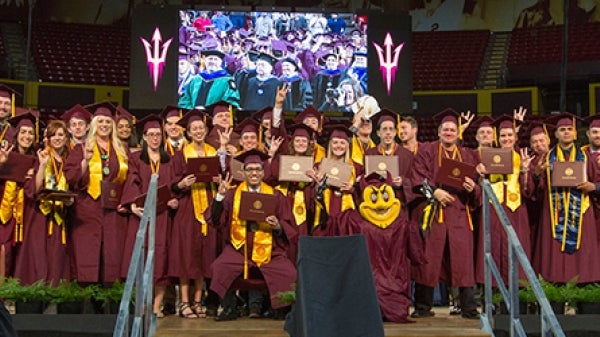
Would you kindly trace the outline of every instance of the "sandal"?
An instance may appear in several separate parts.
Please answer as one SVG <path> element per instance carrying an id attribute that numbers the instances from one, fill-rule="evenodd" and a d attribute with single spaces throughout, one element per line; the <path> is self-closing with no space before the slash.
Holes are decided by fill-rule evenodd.
<path id="1" fill-rule="evenodd" d="M 196 315 L 200 318 L 206 318 L 206 314 L 203 310 L 201 304 L 201 302 L 193 302 L 191 308 Z"/>
<path id="2" fill-rule="evenodd" d="M 179 316 L 183 318 L 198 318 L 198 316 L 195 312 L 193 308 L 191 307 L 189 302 L 181 302 L 179 306 Z"/>

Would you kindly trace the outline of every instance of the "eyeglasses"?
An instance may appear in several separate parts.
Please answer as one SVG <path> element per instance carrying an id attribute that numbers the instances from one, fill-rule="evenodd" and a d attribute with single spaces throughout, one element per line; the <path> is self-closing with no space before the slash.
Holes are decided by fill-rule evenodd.
<path id="1" fill-rule="evenodd" d="M 243 171 L 248 172 L 254 172 L 252 171 L 258 172 L 262 172 L 263 170 L 263 168 L 261 167 L 247 167 L 243 169 L 245 170 Z"/>

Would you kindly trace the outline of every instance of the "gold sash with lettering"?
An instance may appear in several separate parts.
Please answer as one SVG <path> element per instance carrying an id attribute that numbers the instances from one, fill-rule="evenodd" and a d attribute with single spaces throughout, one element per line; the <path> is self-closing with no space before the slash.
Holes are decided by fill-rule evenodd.
<path id="1" fill-rule="evenodd" d="M 295 190 L 294 194 L 292 211 L 297 226 L 299 226 L 305 222 L 307 218 L 307 211 L 306 204 L 304 196 L 304 187 L 306 183 L 300 181 L 299 188 Z M 289 182 L 282 182 L 275 188 L 287 197 L 289 189 Z"/>
<path id="2" fill-rule="evenodd" d="M 89 177 L 89 182 L 87 190 L 88 194 L 95 200 L 97 200 L 101 193 L 101 181 L 103 180 L 102 163 L 100 152 L 97 145 L 93 150 L 93 155 L 88 163 Z M 115 151 L 118 161 L 119 166 L 119 170 L 117 176 L 112 182 L 118 183 L 122 183 L 127 179 L 128 165 L 127 163 L 117 151 Z M 108 144 L 110 147 L 110 141 Z"/>
<path id="3" fill-rule="evenodd" d="M 207 236 L 208 230 L 208 225 L 204 217 L 204 211 L 209 207 L 207 189 L 210 189 L 212 195 L 214 198 L 215 192 L 214 184 L 201 182 L 197 182 L 191 185 L 191 194 L 195 218 L 201 225 L 201 231 L 203 236 Z M 183 148 L 183 152 L 186 163 L 188 158 L 197 158 L 198 156 L 193 143 L 189 143 Z M 204 143 L 203 147 L 204 149 L 204 157 L 217 156 L 217 150 L 209 144 Z"/>
<path id="4" fill-rule="evenodd" d="M 248 255 L 246 241 L 246 234 L 247 230 L 246 221 L 239 218 L 240 205 L 241 201 L 241 195 L 243 191 L 248 191 L 247 182 L 241 182 L 236 189 L 233 201 L 233 205 L 230 241 L 235 249 L 238 250 L 244 245 L 244 279 L 248 279 Z M 253 248 L 251 259 L 259 267 L 263 264 L 269 263 L 271 258 L 272 244 L 272 232 L 269 225 L 265 222 L 257 222 L 259 226 L 259 230 L 254 233 Z M 265 183 L 261 183 L 260 189 L 260 193 L 273 195 L 274 189 Z M 268 227 L 270 230 L 265 231 Z"/>
<path id="5" fill-rule="evenodd" d="M 513 173 L 508 175 L 498 174 L 491 174 L 490 177 L 491 186 L 498 200 L 501 204 L 504 203 L 513 213 L 521 204 L 521 196 L 519 180 L 519 176 L 521 161 L 520 156 L 514 151 L 512 151 L 513 159 Z M 505 192 L 506 189 L 506 200 L 504 200 Z"/>
<path id="6" fill-rule="evenodd" d="M 16 242 L 23 242 L 23 224 L 24 202 L 24 191 L 23 187 L 17 185 L 17 183 L 13 181 L 6 181 L 5 184 L 4 194 L 0 206 L 0 220 L 3 224 L 7 224 L 14 216 L 15 221 L 14 240 Z"/>

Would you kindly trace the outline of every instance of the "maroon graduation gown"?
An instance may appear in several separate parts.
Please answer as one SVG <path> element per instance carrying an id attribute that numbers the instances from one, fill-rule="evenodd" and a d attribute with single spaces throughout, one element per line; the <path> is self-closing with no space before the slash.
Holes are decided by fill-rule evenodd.
<path id="1" fill-rule="evenodd" d="M 269 291 L 272 308 L 282 307 L 277 297 L 277 293 L 291 290 L 297 278 L 297 271 L 294 264 L 288 257 L 287 252 L 289 242 L 296 239 L 296 231 L 293 224 L 293 216 L 284 196 L 275 189 L 274 194 L 277 198 L 277 216 L 282 228 L 282 236 L 273 235 L 271 258 L 270 262 L 263 264 L 259 267 L 248 257 L 248 269 L 258 267 L 263 276 Z M 222 202 L 223 210 L 218 219 L 211 218 L 219 215 L 211 213 L 211 208 L 207 209 L 205 216 L 211 225 L 219 225 L 224 229 L 223 233 L 227 242 L 222 252 L 212 265 L 212 274 L 211 289 L 223 298 L 235 279 L 243 275 L 244 265 L 244 245 L 238 251 L 230 244 L 230 229 L 232 218 L 235 189 L 230 189 Z M 247 251 L 251 254 L 253 247 L 254 233 L 247 230 L 246 241 Z"/>
<path id="2" fill-rule="evenodd" d="M 435 288 L 441 280 L 453 287 L 472 287 L 475 283 L 474 274 L 474 237 L 469 225 L 466 206 L 470 206 L 471 210 L 479 204 L 476 195 L 480 193 L 478 185 L 471 194 L 462 189 L 444 188 L 456 199 L 443 209 L 443 223 L 439 221 L 439 211 L 435 215 L 430 229 L 425 238 L 425 254 L 427 263 L 422 265 L 413 267 L 412 276 L 415 282 Z M 436 184 L 436 177 L 439 169 L 438 158 L 439 141 L 422 144 L 413 163 L 412 180 L 415 185 L 421 184 L 426 177 L 432 186 Z M 476 164 L 476 160 L 473 159 L 470 150 L 458 147 L 463 161 Z"/>
<path id="3" fill-rule="evenodd" d="M 78 144 L 70 153 L 65 164 L 64 173 L 73 192 L 77 193 L 74 210 L 70 219 L 72 247 L 71 260 L 73 276 L 79 282 L 106 282 L 110 283 L 121 279 L 121 266 L 128 218 L 120 214 L 115 210 L 101 208 L 100 196 L 95 200 L 88 194 L 87 189 L 89 181 L 89 169 L 82 175 L 81 164 L 83 157 L 82 145 Z M 117 175 L 119 167 L 116 151 L 110 151 L 109 164 L 110 174 L 102 179 L 113 181 Z"/>
<path id="4" fill-rule="evenodd" d="M 156 213 L 156 218 L 154 268 L 154 281 L 157 286 L 165 286 L 170 283 L 167 276 L 168 258 L 168 248 L 171 235 L 171 228 L 172 224 L 168 209 Z M 142 152 L 138 151 L 130 155 L 128 179 L 124 185 L 121 202 L 123 206 L 129 209 L 131 204 L 135 202 L 140 195 L 147 193 L 153 172 L 151 166 L 140 159 Z M 140 218 L 135 215 L 131 214 L 127 226 L 127 231 L 121 271 L 121 276 L 126 279 L 140 223 Z M 157 188 L 167 184 L 170 190 L 173 183 L 176 183 L 179 177 L 176 173 L 181 172 L 183 163 L 178 163 L 177 158 L 181 158 L 180 156 L 170 157 L 169 162 L 161 163 L 158 168 L 158 181 Z M 135 204 L 139 207 L 144 207 L 144 204 Z"/>

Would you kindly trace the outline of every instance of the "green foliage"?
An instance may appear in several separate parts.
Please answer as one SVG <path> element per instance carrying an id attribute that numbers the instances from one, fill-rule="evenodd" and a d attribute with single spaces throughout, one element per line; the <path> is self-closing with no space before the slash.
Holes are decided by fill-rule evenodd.
<path id="1" fill-rule="evenodd" d="M 94 292 L 93 297 L 96 300 L 100 302 L 119 302 L 121 299 L 124 292 L 125 283 L 119 281 L 115 281 L 110 288 L 97 287 Z M 136 292 L 132 292 L 132 300 L 134 297 Z"/>
<path id="2" fill-rule="evenodd" d="M 15 278 L 4 278 L 0 289 L 0 298 L 11 299 L 24 302 L 31 301 L 49 301 L 49 288 L 41 279 L 30 285 L 21 285 L 19 280 Z"/>
<path id="3" fill-rule="evenodd" d="M 578 288 L 577 295 L 574 302 L 600 302 L 600 283 L 592 283 Z"/>
<path id="4" fill-rule="evenodd" d="M 519 289 L 519 301 L 527 303 L 532 302 L 536 302 L 536 298 L 530 283 L 526 280 L 520 280 L 520 283 L 523 287 Z"/>
<path id="5" fill-rule="evenodd" d="M 279 292 L 275 294 L 280 304 L 285 305 L 290 305 L 296 302 L 296 284 L 292 284 L 292 290 L 283 292 Z"/>
<path id="6" fill-rule="evenodd" d="M 549 282 L 545 280 L 540 276 L 539 277 L 539 281 L 543 291 L 544 291 L 549 302 L 566 302 L 565 298 L 563 297 L 564 293 L 560 291 L 561 286 L 551 282 Z"/>
<path id="7" fill-rule="evenodd" d="M 49 287 L 50 301 L 54 303 L 74 302 L 92 298 L 93 293 L 94 293 L 97 286 L 93 285 L 86 287 L 82 287 L 75 281 L 70 282 L 62 279 L 57 287 Z"/>
<path id="8" fill-rule="evenodd" d="M 492 295 L 492 303 L 496 304 L 503 303 L 504 301 L 504 299 L 502 293 L 498 292 Z"/>

